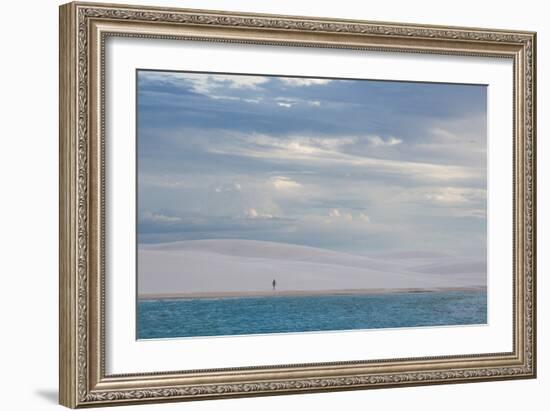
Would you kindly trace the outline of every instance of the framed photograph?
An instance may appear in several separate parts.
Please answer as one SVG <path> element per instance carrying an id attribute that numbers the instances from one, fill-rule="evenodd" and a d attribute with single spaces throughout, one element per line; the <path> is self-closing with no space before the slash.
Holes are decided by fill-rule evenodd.
<path id="1" fill-rule="evenodd" d="M 536 35 L 528 32 L 98 4 L 72 3 L 60 7 L 60 404 L 71 407 L 268 395 L 526 378 L 536 376 L 535 97 Z"/>

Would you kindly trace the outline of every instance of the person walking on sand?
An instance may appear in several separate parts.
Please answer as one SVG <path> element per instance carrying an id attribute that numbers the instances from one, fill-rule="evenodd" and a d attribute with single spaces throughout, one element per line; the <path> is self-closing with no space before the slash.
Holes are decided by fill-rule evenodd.
<path id="1" fill-rule="evenodd" d="M 277 290 L 276 289 L 276 281 L 277 280 L 273 279 L 272 284 L 273 291 Z"/>

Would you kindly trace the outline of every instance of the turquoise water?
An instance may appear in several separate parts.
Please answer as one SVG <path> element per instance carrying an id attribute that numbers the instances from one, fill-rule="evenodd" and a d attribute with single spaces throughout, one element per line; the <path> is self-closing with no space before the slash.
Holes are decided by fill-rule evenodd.
<path id="1" fill-rule="evenodd" d="M 146 300 L 138 301 L 138 339 L 277 333 L 316 331 L 347 330 L 428 326 L 487 324 L 487 299 L 485 291 L 447 291 L 445 292 L 424 292 L 366 295 L 281 296 L 272 297 L 216 298 Z"/>

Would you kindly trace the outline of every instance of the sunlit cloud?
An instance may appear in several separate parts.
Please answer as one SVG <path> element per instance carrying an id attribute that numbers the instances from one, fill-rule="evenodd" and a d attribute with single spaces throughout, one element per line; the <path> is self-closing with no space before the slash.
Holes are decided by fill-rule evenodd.
<path id="1" fill-rule="evenodd" d="M 438 203 L 451 204 L 462 204 L 474 201 L 485 201 L 486 197 L 486 189 L 479 189 L 460 187 L 444 187 L 432 191 L 426 194 L 427 199 Z"/>
<path id="2" fill-rule="evenodd" d="M 334 217 L 339 218 L 341 215 L 340 211 L 337 209 L 331 209 L 329 212 L 329 216 L 332 217 Z"/>
<path id="3" fill-rule="evenodd" d="M 336 138 L 327 139 L 304 137 L 287 137 L 283 139 L 262 135 L 244 135 L 239 138 L 241 144 L 237 144 L 217 146 L 211 146 L 207 149 L 213 153 L 234 155 L 262 159 L 271 159 L 279 161 L 299 162 L 305 165 L 310 164 L 332 166 L 340 165 L 368 169 L 383 173 L 436 180 L 453 180 L 479 178 L 479 170 L 458 165 L 396 160 L 387 158 L 378 158 L 341 151 L 342 147 L 358 140 L 353 137 L 343 137 L 340 143 Z"/>
<path id="4" fill-rule="evenodd" d="M 302 185 L 295 181 L 287 177 L 281 176 L 275 176 L 270 179 L 272 183 L 278 191 L 279 190 L 291 190 L 296 189 L 301 187 Z"/>
<path id="5" fill-rule="evenodd" d="M 328 84 L 332 81 L 328 79 L 301 78 L 286 78 L 282 77 L 280 79 L 285 85 L 295 87 L 306 87 L 320 85 L 324 85 Z"/>
<path id="6" fill-rule="evenodd" d="M 367 139 L 370 143 L 370 145 L 374 147 L 387 146 L 394 146 L 398 145 L 402 143 L 402 140 L 394 137 L 389 137 L 391 138 L 384 139 L 379 136 L 368 136 Z"/>
<path id="7" fill-rule="evenodd" d="M 275 217 L 272 214 L 259 212 L 258 210 L 254 208 L 249 208 L 251 209 L 246 210 L 245 214 L 247 218 L 252 219 L 271 219 Z"/>
<path id="8" fill-rule="evenodd" d="M 321 107 L 321 101 L 317 100 L 300 99 L 296 98 L 284 97 L 278 97 L 274 99 L 278 106 L 286 108 L 290 108 L 299 105 L 306 107 Z"/>
<path id="9" fill-rule="evenodd" d="M 336 222 L 348 222 L 348 223 L 353 221 L 353 215 L 349 212 L 340 211 L 339 209 L 333 208 L 335 209 L 330 209 L 328 214 L 330 218 L 329 219 L 325 221 L 329 223 Z"/>
<path id="10" fill-rule="evenodd" d="M 188 87 L 196 93 L 206 95 L 215 99 L 239 99 L 239 97 L 219 95 L 220 90 L 227 89 L 241 89 L 258 90 L 259 86 L 269 81 L 269 78 L 264 76 L 226 75 L 217 75 L 197 73 L 165 72 L 140 71 L 140 81 L 151 82 L 155 82 L 163 84 L 168 84 L 179 87 Z M 256 99 L 248 99 L 248 102 L 260 102 Z"/>
<path id="11" fill-rule="evenodd" d="M 277 104 L 278 106 L 286 108 L 290 108 L 294 106 L 295 104 L 296 103 L 286 102 L 277 102 Z"/>
<path id="12" fill-rule="evenodd" d="M 241 184 L 237 183 L 232 183 L 230 184 L 226 184 L 216 185 L 213 190 L 217 193 L 239 192 L 243 189 L 242 188 Z"/>
<path id="13" fill-rule="evenodd" d="M 365 213 L 361 212 L 359 215 L 359 219 L 363 221 L 363 222 L 370 223 L 371 221 L 369 216 Z"/>

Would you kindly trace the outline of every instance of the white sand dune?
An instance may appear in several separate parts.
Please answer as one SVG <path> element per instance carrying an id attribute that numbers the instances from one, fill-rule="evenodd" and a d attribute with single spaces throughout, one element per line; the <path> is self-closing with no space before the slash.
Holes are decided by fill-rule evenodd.
<path id="1" fill-rule="evenodd" d="M 435 263 L 425 264 L 411 267 L 410 270 L 416 272 L 429 274 L 446 275 L 451 275 L 473 273 L 485 273 L 487 268 L 486 262 L 472 259 L 473 260 L 468 260 L 458 261 L 454 259 L 447 258 L 442 261 L 439 261 Z"/>
<path id="2" fill-rule="evenodd" d="M 438 255 L 429 255 L 403 254 L 394 258 L 385 256 L 369 257 L 310 247 L 269 242 L 245 240 L 198 240 L 152 245 L 140 245 L 138 252 L 138 295 L 182 294 L 228 292 L 249 292 L 270 290 L 273 278 L 277 279 L 277 289 L 281 291 L 300 290 L 387 289 L 419 289 L 486 286 L 485 262 Z"/>

